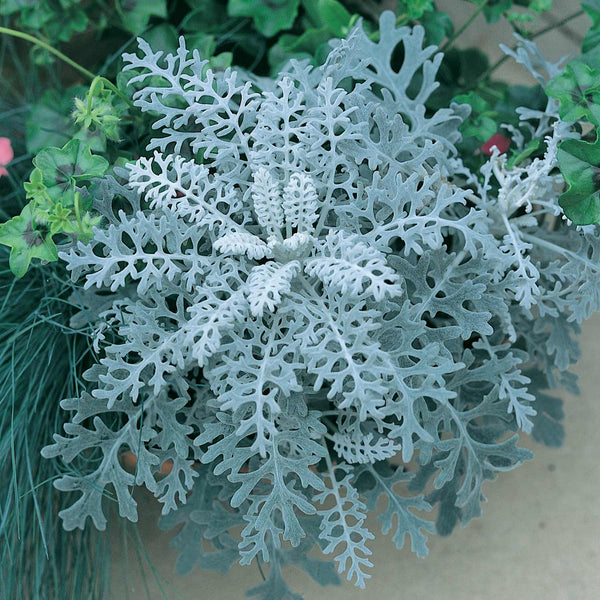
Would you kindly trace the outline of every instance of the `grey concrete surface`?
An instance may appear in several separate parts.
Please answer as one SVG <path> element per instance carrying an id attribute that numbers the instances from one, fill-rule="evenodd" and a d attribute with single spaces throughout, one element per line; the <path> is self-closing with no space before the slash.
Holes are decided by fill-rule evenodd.
<path id="1" fill-rule="evenodd" d="M 397 551 L 391 539 L 380 534 L 372 544 L 374 568 L 367 590 L 362 591 L 347 583 L 337 588 L 321 588 L 307 576 L 291 568 L 287 574 L 290 584 L 308 600 L 364 600 L 368 598 L 408 600 L 600 600 L 600 314 L 584 325 L 581 337 L 582 358 L 574 370 L 580 375 L 581 393 L 579 397 L 565 395 L 566 441 L 561 449 L 548 449 L 523 436 L 523 445 L 535 451 L 535 459 L 487 484 L 483 488 L 488 498 L 483 516 L 446 538 L 432 536 L 429 541 L 430 555 L 425 559 L 417 559 L 407 548 Z M 140 505 L 142 517 L 141 534 L 160 581 L 160 586 L 149 568 L 138 570 L 134 553 L 130 552 L 129 567 L 122 568 L 120 559 L 113 563 L 112 593 L 106 600 L 142 599 L 158 600 L 165 597 L 189 600 L 235 600 L 243 598 L 245 589 L 260 582 L 260 576 L 255 567 L 234 567 L 227 576 L 198 570 L 183 578 L 173 573 L 177 554 L 167 546 L 172 534 L 159 531 L 155 526 L 160 508 L 147 496 L 142 496 Z M 501 56 L 497 43 L 510 41 L 510 28 L 503 23 L 488 29 L 481 16 L 465 34 L 459 44 L 479 46 L 490 54 L 492 61 Z M 553 60 L 576 51 L 577 39 L 589 24 L 585 16 L 570 23 L 568 29 L 541 36 L 538 41 L 547 57 Z M 455 16 L 458 24 L 472 13 L 473 5 L 461 0 L 439 0 L 438 5 Z M 530 84 L 531 80 L 522 67 L 508 62 L 497 75 L 515 82 Z M 560 18 L 578 10 L 578 1 L 555 0 L 553 14 Z M 368 522 L 371 531 L 377 531 L 376 517 Z"/>

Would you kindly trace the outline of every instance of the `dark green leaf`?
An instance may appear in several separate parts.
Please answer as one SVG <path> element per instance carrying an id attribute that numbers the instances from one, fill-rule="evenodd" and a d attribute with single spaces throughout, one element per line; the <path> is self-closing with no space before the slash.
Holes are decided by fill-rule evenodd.
<path id="1" fill-rule="evenodd" d="M 167 11 L 166 0 L 119 0 L 117 7 L 123 19 L 123 27 L 133 34 L 138 34 L 147 27 L 151 17 L 155 16 L 163 19 L 167 17 Z"/>
<path id="2" fill-rule="evenodd" d="M 582 52 L 585 53 L 593 51 L 600 47 L 600 30 L 594 29 L 590 29 L 585 35 L 582 45 Z"/>
<path id="3" fill-rule="evenodd" d="M 433 2 L 432 0 L 403 0 L 398 3 L 397 13 L 401 15 L 406 15 L 411 20 L 420 20 L 426 13 L 434 11 Z"/>
<path id="4" fill-rule="evenodd" d="M 226 3 L 220 0 L 186 0 L 190 10 L 181 23 L 181 28 L 188 32 L 208 34 L 221 32 L 230 20 L 228 17 Z"/>
<path id="5" fill-rule="evenodd" d="M 27 119 L 26 128 L 26 137 L 27 151 L 33 155 L 45 147 L 62 147 L 72 136 L 74 128 L 68 116 L 72 110 L 74 99 L 77 95 L 83 95 L 85 86 L 75 86 L 66 90 L 48 90 L 41 96 L 40 100 L 33 105 Z"/>
<path id="6" fill-rule="evenodd" d="M 170 53 L 175 52 L 178 46 L 178 37 L 177 30 L 171 25 L 167 23 L 163 23 L 156 26 L 144 33 L 144 38 L 156 52 L 160 50 Z"/>
<path id="7" fill-rule="evenodd" d="M 338 0 L 319 0 L 319 11 L 323 24 L 337 37 L 346 37 L 351 23 L 352 16 Z"/>
<path id="8" fill-rule="evenodd" d="M 488 23 L 494 23 L 498 21 L 502 16 L 506 12 L 512 8 L 513 4 L 513 0 L 489 0 L 484 9 L 483 12 Z M 480 0 L 476 0 L 475 3 L 480 4 Z"/>
<path id="9" fill-rule="evenodd" d="M 297 16 L 300 0 L 229 0 L 228 7 L 228 11 L 231 16 L 242 17 L 252 17 L 256 28 L 260 32 L 267 37 L 271 37 L 283 30 L 291 28 Z"/>
<path id="10" fill-rule="evenodd" d="M 274 69 L 278 69 L 289 60 L 293 58 L 311 58 L 316 55 L 319 48 L 327 43 L 331 37 L 330 29 L 326 28 L 319 29 L 310 29 L 300 36 L 296 36 L 288 34 L 283 34 L 275 45 L 269 50 L 269 63 Z"/>
<path id="11" fill-rule="evenodd" d="M 472 109 L 471 113 L 461 126 L 461 130 L 466 137 L 474 137 L 481 142 L 485 142 L 492 136 L 497 133 L 498 127 L 496 118 L 497 114 L 491 107 L 488 102 L 475 92 L 468 93 L 454 97 L 454 102 L 461 104 L 468 104 Z"/>
<path id="12" fill-rule="evenodd" d="M 583 9 L 588 15 L 592 21 L 592 29 L 600 28 L 600 0 L 582 0 L 581 5 Z"/>
<path id="13" fill-rule="evenodd" d="M 514 155 L 509 159 L 508 163 L 508 167 L 512 168 L 517 165 L 518 165 L 524 160 L 528 158 L 533 154 L 543 147 L 543 142 L 542 138 L 534 138 L 528 142 L 522 151 Z"/>
<path id="14" fill-rule="evenodd" d="M 442 12 L 435 11 L 424 13 L 420 20 L 421 25 L 424 27 L 426 34 L 426 44 L 439 45 L 444 38 L 450 38 L 455 30 L 453 24 L 448 14 Z"/>

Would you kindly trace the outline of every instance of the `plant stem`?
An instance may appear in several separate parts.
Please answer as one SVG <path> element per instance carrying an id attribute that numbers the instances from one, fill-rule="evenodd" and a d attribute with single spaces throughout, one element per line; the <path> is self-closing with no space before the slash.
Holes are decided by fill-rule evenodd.
<path id="1" fill-rule="evenodd" d="M 260 559 L 257 556 L 257 564 L 259 572 L 263 581 L 266 581 L 266 578 L 263 571 Z"/>
<path id="2" fill-rule="evenodd" d="M 0 27 L 0 34 L 4 34 L 25 40 L 46 50 L 79 72 L 86 77 L 92 80 L 97 76 L 74 61 L 64 54 L 45 42 L 25 33 L 5 27 Z"/>
<path id="3" fill-rule="evenodd" d="M 570 21 L 586 13 L 584 10 L 579 10 L 566 17 L 561 20 L 538 31 L 531 35 L 531 39 L 534 39 L 544 34 L 557 28 L 561 27 Z"/>
<path id="4" fill-rule="evenodd" d="M 92 91 L 98 82 L 102 82 L 116 94 L 124 100 L 131 106 L 131 101 L 118 87 L 109 80 L 101 76 L 96 75 L 67 56 L 45 42 L 25 33 L 8 28 L 0 27 L 0 35 L 1 33 L 25 40 L 44 49 L 54 55 L 92 81 L 88 98 L 88 111 L 90 107 Z"/>
<path id="5" fill-rule="evenodd" d="M 99 84 L 104 84 L 123 100 L 131 107 L 133 107 L 133 104 L 130 98 L 125 95 L 120 89 L 109 80 L 103 76 L 97 75 L 99 76 L 95 76 L 92 82 L 88 91 L 87 100 L 86 104 L 88 112 L 91 111 L 92 105 L 93 95 L 97 88 Z"/>
<path id="6" fill-rule="evenodd" d="M 458 31 L 449 38 L 440 49 L 441 52 L 446 52 L 448 48 L 452 45 L 473 22 L 479 15 L 483 10 L 487 4 L 488 4 L 489 0 L 483 0 L 476 9 L 468 20 L 460 27 Z"/>

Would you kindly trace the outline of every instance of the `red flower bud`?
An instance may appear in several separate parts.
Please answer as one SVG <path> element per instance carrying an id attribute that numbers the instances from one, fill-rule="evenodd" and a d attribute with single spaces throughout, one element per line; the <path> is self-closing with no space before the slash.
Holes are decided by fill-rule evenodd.
<path id="1" fill-rule="evenodd" d="M 495 134 L 490 137 L 488 141 L 484 143 L 481 147 L 481 152 L 485 155 L 492 155 L 492 149 L 494 146 L 498 148 L 499 152 L 502 154 L 507 152 L 510 146 L 511 142 L 509 138 L 504 135 L 500 134 Z"/>

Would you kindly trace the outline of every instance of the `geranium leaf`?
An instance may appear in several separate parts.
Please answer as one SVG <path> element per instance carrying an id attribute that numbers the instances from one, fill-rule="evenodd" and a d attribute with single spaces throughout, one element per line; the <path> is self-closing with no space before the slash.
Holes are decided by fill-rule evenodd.
<path id="1" fill-rule="evenodd" d="M 290 29 L 298 13 L 300 0 L 229 0 L 228 5 L 228 11 L 231 16 L 239 17 L 241 16 L 252 17 L 256 28 L 267 37 L 273 36 L 283 30 Z"/>
<path id="2" fill-rule="evenodd" d="M 586 225 L 600 221 L 600 140 L 590 143 L 579 140 L 567 140 L 560 145 L 558 152 L 558 163 L 565 180 L 569 186 L 568 190 L 561 196 L 559 202 L 567 217 L 579 225 Z"/>
<path id="3" fill-rule="evenodd" d="M 0 244 L 8 245 L 11 249 L 9 260 L 9 265 L 13 273 L 18 277 L 24 276 L 32 259 L 37 258 L 48 261 L 56 261 L 58 257 L 56 248 L 47 229 L 36 225 L 31 208 L 28 204 L 23 210 L 21 214 L 4 223 L 0 224 Z"/>
<path id="4" fill-rule="evenodd" d="M 48 148 L 41 151 L 33 160 L 35 166 L 41 171 L 43 183 L 46 187 L 46 192 L 51 199 L 56 201 L 61 200 L 65 193 L 74 189 L 76 183 L 96 177 L 101 177 L 108 168 L 109 164 L 107 160 L 100 156 L 92 155 L 90 147 L 75 139 L 70 141 L 62 148 Z"/>
<path id="5" fill-rule="evenodd" d="M 553 78 L 546 87 L 547 94 L 559 101 L 559 110 L 561 118 L 566 121 L 576 121 L 582 119 L 588 120 L 596 125 L 600 125 L 600 69 L 595 69 L 581 62 L 575 61 L 567 65 L 563 73 Z"/>

